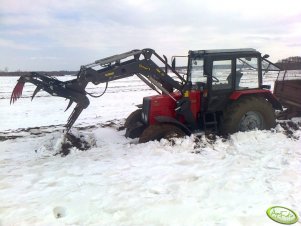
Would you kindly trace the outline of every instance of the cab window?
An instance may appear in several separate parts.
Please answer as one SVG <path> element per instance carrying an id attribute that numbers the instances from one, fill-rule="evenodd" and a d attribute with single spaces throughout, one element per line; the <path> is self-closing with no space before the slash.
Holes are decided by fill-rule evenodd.
<path id="1" fill-rule="evenodd" d="M 230 81 L 229 79 L 230 74 L 231 76 L 232 64 L 232 60 L 215 60 L 213 61 L 212 76 L 212 89 L 215 90 L 231 89 L 232 85 L 231 79 Z"/>
<path id="2" fill-rule="evenodd" d="M 204 60 L 202 59 L 192 59 L 191 64 L 191 69 L 190 82 L 191 80 L 192 84 L 200 83 L 206 83 L 207 79 L 204 75 Z"/>
<path id="3" fill-rule="evenodd" d="M 257 88 L 259 87 L 258 76 L 258 58 L 256 57 L 248 57 L 244 58 L 238 58 L 236 61 L 236 76 L 235 89 L 238 90 L 244 89 Z"/>

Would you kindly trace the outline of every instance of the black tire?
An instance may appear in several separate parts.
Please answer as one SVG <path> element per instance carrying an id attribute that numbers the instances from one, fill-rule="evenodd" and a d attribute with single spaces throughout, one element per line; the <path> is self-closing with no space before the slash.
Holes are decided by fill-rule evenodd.
<path id="1" fill-rule="evenodd" d="M 143 132 L 146 127 L 147 126 L 140 122 L 135 122 L 134 124 L 130 124 L 126 130 L 125 137 L 134 139 L 135 138 L 141 137 L 140 136 Z"/>
<path id="2" fill-rule="evenodd" d="M 126 118 L 124 125 L 125 129 L 126 128 L 132 127 L 130 126 L 136 124 L 136 122 L 142 122 L 142 109 L 138 109 L 134 111 Z"/>
<path id="3" fill-rule="evenodd" d="M 149 141 L 159 140 L 163 138 L 165 139 L 169 139 L 175 137 L 182 137 L 186 135 L 183 130 L 176 126 L 171 124 L 155 124 L 157 125 L 152 125 L 146 128 L 141 135 L 139 139 L 139 143 L 145 143 Z"/>
<path id="4" fill-rule="evenodd" d="M 250 96 L 248 97 L 243 97 L 238 100 L 233 102 L 224 110 L 220 129 L 222 134 L 229 134 L 234 133 L 240 131 L 246 131 L 254 129 L 269 129 L 275 126 L 276 122 L 275 111 L 270 103 L 262 97 Z"/>

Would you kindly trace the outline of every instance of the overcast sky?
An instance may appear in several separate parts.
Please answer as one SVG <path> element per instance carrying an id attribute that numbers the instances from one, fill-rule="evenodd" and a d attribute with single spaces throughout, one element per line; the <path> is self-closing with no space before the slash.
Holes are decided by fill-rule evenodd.
<path id="1" fill-rule="evenodd" d="M 0 0 L 0 71 L 7 67 L 9 71 L 20 70 L 78 70 L 81 65 L 86 64 L 101 58 L 134 49 L 147 48 L 153 48 L 160 54 L 165 54 L 169 58 L 173 55 L 186 55 L 189 50 L 225 48 L 255 48 L 263 53 L 267 53 L 271 56 L 269 60 L 275 61 L 290 56 L 301 55 L 301 13 L 300 0 L 283 0 L 279 1 L 267 0 L 225 0 L 177 0 L 72 0 Z"/>

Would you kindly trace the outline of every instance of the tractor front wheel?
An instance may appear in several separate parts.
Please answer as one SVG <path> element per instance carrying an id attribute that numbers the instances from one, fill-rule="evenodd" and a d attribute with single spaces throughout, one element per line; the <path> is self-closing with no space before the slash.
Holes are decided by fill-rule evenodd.
<path id="1" fill-rule="evenodd" d="M 154 124 L 156 125 L 151 125 L 144 130 L 139 139 L 139 143 L 145 143 L 149 141 L 151 141 L 163 139 L 169 139 L 175 137 L 181 137 L 185 136 L 185 134 L 183 130 L 182 130 L 178 127 L 174 125 L 168 124 Z"/>
<path id="2" fill-rule="evenodd" d="M 261 130 L 266 129 L 270 129 L 276 125 L 276 121 L 275 112 L 271 104 L 267 100 L 262 97 L 251 96 L 249 97 L 243 97 L 240 99 L 231 103 L 225 110 L 223 113 L 223 116 L 221 124 L 221 134 L 229 134 L 234 133 L 240 131 L 247 131 L 257 129 Z"/>
<path id="3" fill-rule="evenodd" d="M 137 138 L 141 135 L 144 130 L 146 126 L 143 124 L 142 119 L 142 109 L 137 109 L 128 116 L 124 124 L 124 126 L 126 129 L 126 131 L 125 136 L 133 139 L 136 138 Z"/>
<path id="4" fill-rule="evenodd" d="M 137 122 L 141 122 L 142 120 L 142 109 L 138 109 L 134 111 L 126 118 L 124 125 L 125 128 L 128 128 L 129 127 Z"/>

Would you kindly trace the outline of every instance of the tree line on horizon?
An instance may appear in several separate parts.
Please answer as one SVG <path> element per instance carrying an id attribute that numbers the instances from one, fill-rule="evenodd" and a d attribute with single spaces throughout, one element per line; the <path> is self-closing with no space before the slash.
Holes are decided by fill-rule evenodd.
<path id="1" fill-rule="evenodd" d="M 301 70 L 301 57 L 299 56 L 293 56 L 277 61 L 276 65 L 285 70 Z"/>

